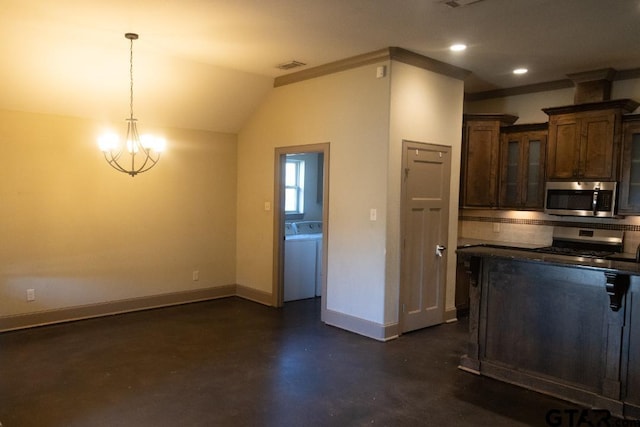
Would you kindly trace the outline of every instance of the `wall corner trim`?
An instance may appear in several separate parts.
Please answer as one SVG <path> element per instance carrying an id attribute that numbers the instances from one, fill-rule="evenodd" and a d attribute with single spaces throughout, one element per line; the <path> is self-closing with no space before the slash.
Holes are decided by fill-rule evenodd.
<path id="1" fill-rule="evenodd" d="M 268 306 L 272 306 L 272 294 L 245 286 L 241 285 L 236 285 L 235 295 L 241 298 L 248 300 Z"/>
<path id="2" fill-rule="evenodd" d="M 446 309 L 444 313 L 444 319 L 443 319 L 445 323 L 454 323 L 458 321 L 457 315 L 457 311 L 455 307 L 447 309 Z"/>
<path id="3" fill-rule="evenodd" d="M 327 309 L 324 321 L 328 325 L 342 329 L 370 338 L 383 342 L 398 338 L 399 333 L 398 324 L 396 323 L 385 325 L 374 322 L 339 312 Z"/>

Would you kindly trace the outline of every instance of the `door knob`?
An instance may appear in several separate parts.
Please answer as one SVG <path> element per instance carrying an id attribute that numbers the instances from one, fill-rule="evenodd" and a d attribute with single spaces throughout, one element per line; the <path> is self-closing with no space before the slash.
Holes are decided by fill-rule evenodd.
<path id="1" fill-rule="evenodd" d="M 436 245 L 436 247 L 435 252 L 436 256 L 442 257 L 443 255 L 443 251 L 447 250 L 446 249 L 446 247 L 442 245 Z"/>

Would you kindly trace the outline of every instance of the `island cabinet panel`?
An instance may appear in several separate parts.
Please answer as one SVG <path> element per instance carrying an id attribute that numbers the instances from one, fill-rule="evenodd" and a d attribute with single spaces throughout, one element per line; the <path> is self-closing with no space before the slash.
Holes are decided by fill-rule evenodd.
<path id="1" fill-rule="evenodd" d="M 623 356 L 623 365 L 626 369 L 626 386 L 624 390 L 624 399 L 626 404 L 625 411 L 625 415 L 635 418 L 640 419 L 640 276 L 632 277 L 631 286 L 627 295 L 627 302 L 626 335 L 628 346 L 625 346 Z"/>
<path id="2" fill-rule="evenodd" d="M 604 288 L 604 278 L 602 272 L 523 262 L 491 260 L 486 264 L 482 301 L 484 323 L 481 329 L 481 353 L 484 361 L 507 367 L 517 367 L 521 371 L 545 377 L 600 394 L 603 389 L 606 365 L 608 298 Z"/>
<path id="3" fill-rule="evenodd" d="M 457 255 L 468 268 L 469 282 L 469 339 L 466 355 L 461 357 L 460 368 L 466 371 L 494 378 L 594 408 L 609 410 L 614 415 L 640 419 L 640 263 L 544 254 L 512 248 L 481 245 L 457 249 Z"/>

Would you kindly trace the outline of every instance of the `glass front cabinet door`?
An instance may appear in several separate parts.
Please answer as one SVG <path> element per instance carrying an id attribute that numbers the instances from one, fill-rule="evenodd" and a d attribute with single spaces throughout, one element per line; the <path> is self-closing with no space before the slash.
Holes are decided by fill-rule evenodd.
<path id="1" fill-rule="evenodd" d="M 622 214 L 640 214 L 640 115 L 624 116 L 623 127 L 622 162 L 622 177 L 619 191 L 618 212 Z"/>
<path id="2" fill-rule="evenodd" d="M 515 125 L 503 129 L 501 137 L 501 152 L 500 197 L 499 204 L 501 208 L 532 209 L 530 210 L 543 209 L 544 199 L 544 173 L 547 138 L 546 124 L 533 126 Z"/>

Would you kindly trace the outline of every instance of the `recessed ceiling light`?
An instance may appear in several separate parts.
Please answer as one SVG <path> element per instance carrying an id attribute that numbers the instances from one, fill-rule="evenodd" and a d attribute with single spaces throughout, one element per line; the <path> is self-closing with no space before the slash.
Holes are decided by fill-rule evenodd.
<path id="1" fill-rule="evenodd" d="M 463 51 L 468 47 L 464 44 L 459 43 L 451 45 L 449 49 L 453 52 L 458 52 Z"/>
<path id="2" fill-rule="evenodd" d="M 517 68 L 513 70 L 513 73 L 517 75 L 525 74 L 529 71 L 528 70 L 527 68 Z"/>

